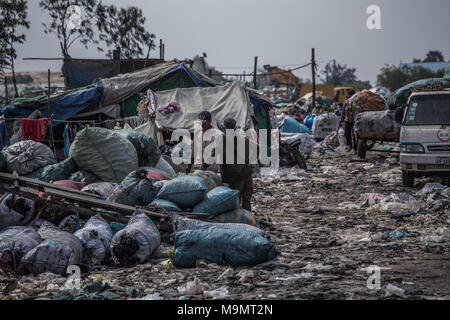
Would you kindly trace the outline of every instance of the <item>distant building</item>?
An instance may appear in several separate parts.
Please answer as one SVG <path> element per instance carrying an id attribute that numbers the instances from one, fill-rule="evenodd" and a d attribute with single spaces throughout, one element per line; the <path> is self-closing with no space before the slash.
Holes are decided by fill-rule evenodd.
<path id="1" fill-rule="evenodd" d="M 450 68 L 450 62 L 421 62 L 417 63 L 401 63 L 399 66 L 399 68 L 406 66 L 413 68 L 413 67 L 420 66 L 424 68 L 428 69 L 434 72 L 436 72 L 442 69 L 447 70 L 449 70 L 446 68 Z"/>

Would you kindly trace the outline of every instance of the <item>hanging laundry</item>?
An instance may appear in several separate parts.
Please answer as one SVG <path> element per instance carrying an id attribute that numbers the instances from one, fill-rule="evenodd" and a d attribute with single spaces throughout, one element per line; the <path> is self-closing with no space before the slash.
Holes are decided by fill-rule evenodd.
<path id="1" fill-rule="evenodd" d="M 35 119 L 21 118 L 21 127 L 22 131 L 21 138 L 23 140 L 32 140 L 36 142 L 40 142 L 44 140 L 47 136 L 48 128 L 51 122 L 48 118 Z"/>

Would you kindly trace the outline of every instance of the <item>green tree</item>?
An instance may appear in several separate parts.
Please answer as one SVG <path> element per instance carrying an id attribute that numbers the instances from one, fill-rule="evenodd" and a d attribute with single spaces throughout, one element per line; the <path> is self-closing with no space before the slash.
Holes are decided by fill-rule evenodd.
<path id="1" fill-rule="evenodd" d="M 14 61 L 17 57 L 15 46 L 17 44 L 23 44 L 26 39 L 25 34 L 19 30 L 25 28 L 29 28 L 29 21 L 27 20 L 28 10 L 27 0 L 0 0 L 0 12 L 1 10 L 0 27 L 1 30 L 0 35 L 1 38 L 0 43 L 3 49 L 0 49 L 0 69 L 10 68 L 12 73 L 15 92 L 16 98 L 18 94 L 14 65 Z"/>
<path id="2" fill-rule="evenodd" d="M 97 6 L 100 2 L 97 0 L 42 0 L 39 4 L 42 10 L 46 11 L 51 18 L 50 23 L 43 24 L 45 34 L 55 34 L 60 41 L 61 50 L 63 58 L 70 57 L 69 52 L 70 47 L 77 41 L 83 44 L 87 50 L 89 43 L 98 44 L 98 40 L 95 39 L 95 34 L 94 30 L 95 24 L 95 14 Z"/>
<path id="3" fill-rule="evenodd" d="M 99 39 L 105 43 L 108 48 L 113 47 L 120 50 L 121 54 L 121 58 L 132 59 L 141 57 L 144 53 L 144 49 L 147 49 L 147 58 L 150 52 L 155 46 L 153 42 L 155 35 L 148 32 L 144 27 L 146 20 L 141 9 L 137 7 L 118 8 L 113 5 L 109 6 L 98 5 L 96 13 L 98 18 L 97 22 L 97 26 L 100 33 Z M 107 56 L 112 58 L 112 50 L 108 50 Z M 99 48 L 100 52 L 104 50 Z"/>
<path id="4" fill-rule="evenodd" d="M 356 72 L 356 68 L 350 68 L 346 65 L 342 65 L 338 63 L 337 64 L 335 60 L 327 64 L 322 72 L 323 75 L 325 75 L 325 83 L 330 83 L 336 86 L 341 86 L 347 83 L 352 83 L 357 81 Z"/>
<path id="5" fill-rule="evenodd" d="M 420 59 L 415 58 L 413 59 L 413 63 L 430 62 L 442 62 L 444 61 L 444 57 L 441 51 L 435 50 L 430 50 L 427 54 L 425 59 L 423 61 Z"/>
<path id="6" fill-rule="evenodd" d="M 405 65 L 401 68 L 394 66 L 385 65 L 381 70 L 381 73 L 377 77 L 377 84 L 388 88 L 394 91 L 408 84 L 418 80 L 432 78 L 442 78 L 444 74 L 444 70 L 443 69 L 436 72 L 421 66 L 410 67 Z"/>
<path id="7" fill-rule="evenodd" d="M 432 50 L 428 52 L 425 59 L 424 58 L 423 62 L 442 62 L 444 61 L 444 57 L 441 51 L 434 50 Z"/>

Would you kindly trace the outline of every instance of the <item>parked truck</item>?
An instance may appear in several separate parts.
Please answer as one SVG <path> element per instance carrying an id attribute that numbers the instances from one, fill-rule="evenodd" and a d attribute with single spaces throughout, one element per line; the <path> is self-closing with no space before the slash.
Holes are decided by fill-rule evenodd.
<path id="1" fill-rule="evenodd" d="M 404 187 L 413 187 L 415 178 L 420 176 L 431 175 L 450 176 L 450 90 L 445 89 L 440 91 L 418 92 L 413 92 L 409 98 L 404 112 L 400 136 L 400 160 L 402 171 L 402 181 Z"/>

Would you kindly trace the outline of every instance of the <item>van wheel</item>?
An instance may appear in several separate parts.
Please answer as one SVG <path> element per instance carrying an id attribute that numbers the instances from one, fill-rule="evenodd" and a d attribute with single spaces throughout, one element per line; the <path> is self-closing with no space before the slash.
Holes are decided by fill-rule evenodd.
<path id="1" fill-rule="evenodd" d="M 414 177 L 415 179 L 414 173 L 403 170 L 402 171 L 402 181 L 403 187 L 407 187 L 410 188 L 414 187 Z"/>
<path id="2" fill-rule="evenodd" d="M 367 140 L 365 139 L 359 139 L 358 141 L 357 154 L 359 158 L 364 159 L 365 159 L 367 150 Z"/>

